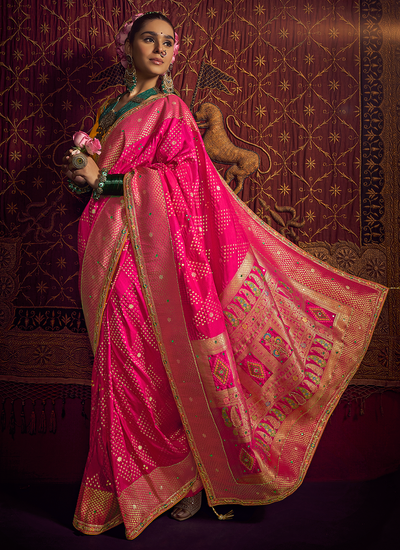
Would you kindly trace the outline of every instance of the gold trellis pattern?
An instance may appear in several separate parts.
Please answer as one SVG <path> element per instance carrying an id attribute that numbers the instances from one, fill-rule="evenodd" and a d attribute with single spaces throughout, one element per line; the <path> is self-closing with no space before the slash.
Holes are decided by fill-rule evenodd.
<path id="1" fill-rule="evenodd" d="M 238 134 L 238 139 L 252 143 L 261 156 L 261 171 L 252 177 L 243 197 L 263 218 L 266 203 L 290 204 L 305 217 L 305 226 L 299 231 L 303 241 L 348 239 L 359 244 L 360 232 L 360 206 L 359 202 L 360 162 L 359 140 L 360 132 L 359 77 L 359 9 L 355 3 L 349 10 L 348 3 L 305 3 L 272 2 L 268 3 L 255 3 L 250 11 L 248 3 L 240 4 L 230 13 L 208 11 L 207 15 L 215 20 L 215 26 L 208 27 L 206 22 L 197 25 L 204 43 L 203 52 L 209 55 L 209 62 L 222 64 L 226 72 L 238 79 L 238 85 L 231 87 L 232 97 L 222 98 L 219 91 L 210 90 L 201 98 L 225 106 L 226 115 L 233 114 L 237 127 L 229 130 Z M 186 61 L 191 68 L 193 56 L 197 57 L 198 49 L 193 48 Z M 272 156 L 272 170 L 266 174 L 268 160 L 263 150 Z M 228 35 L 231 43 L 230 49 L 226 45 Z"/>
<path id="2" fill-rule="evenodd" d="M 345 0 L 271 0 L 203 0 L 186 3 L 174 0 L 118 0 L 111 2 L 66 0 L 25 3 L 19 0 L 6 5 L 0 41 L 1 90 L 0 101 L 2 132 L 0 144 L 1 170 L 0 274 L 2 283 L 0 295 L 0 322 L 4 336 L 3 372 L 10 376 L 7 357 L 21 357 L 14 362 L 13 377 L 55 379 L 50 336 L 57 331 L 57 351 L 63 335 L 76 335 L 81 350 L 86 333 L 79 307 L 76 243 L 77 224 L 87 199 L 70 194 L 60 173 L 60 160 L 76 129 L 89 130 L 99 105 L 116 91 L 109 87 L 99 92 L 98 74 L 117 63 L 114 41 L 115 34 L 132 13 L 161 10 L 172 19 L 181 38 L 181 49 L 175 68 L 175 84 L 188 106 L 194 99 L 194 112 L 207 100 L 222 110 L 228 135 L 236 145 L 258 152 L 261 168 L 247 179 L 240 196 L 255 212 L 278 229 L 290 218 L 303 221 L 294 229 L 302 247 L 340 267 L 395 287 L 400 267 L 394 269 L 387 251 L 400 243 L 385 236 L 381 187 L 376 183 L 377 171 L 382 170 L 379 117 L 375 113 L 377 96 L 382 98 L 382 75 L 376 67 L 382 24 L 382 2 L 349 2 Z M 387 322 L 379 338 L 378 355 L 384 351 L 389 358 L 384 372 L 369 365 L 362 377 L 377 380 L 398 380 L 400 367 L 391 320 L 395 314 L 395 298 L 388 299 Z M 223 87 L 195 89 L 202 61 L 228 75 Z M 76 377 L 76 363 L 66 361 L 57 368 L 57 379 Z M 90 356 L 88 343 L 79 379 L 90 379 Z M 23 334 L 33 351 L 29 354 L 16 354 L 14 349 Z M 362 49 L 362 27 L 369 33 L 368 45 Z M 10 269 L 10 249 L 16 262 Z M 46 343 L 39 344 L 41 333 L 46 334 Z M 368 179 L 369 186 L 363 195 L 363 182 Z M 363 140 L 370 145 L 370 153 L 362 146 Z M 216 165 L 223 173 L 228 166 Z M 363 238 L 369 227 L 371 237 Z"/>

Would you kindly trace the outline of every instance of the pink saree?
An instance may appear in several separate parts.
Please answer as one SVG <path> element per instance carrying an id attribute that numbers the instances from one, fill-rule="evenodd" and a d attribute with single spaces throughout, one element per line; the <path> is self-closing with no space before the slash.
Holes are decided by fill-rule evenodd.
<path id="1" fill-rule="evenodd" d="M 175 96 L 156 96 L 121 116 L 104 137 L 98 164 L 112 173 L 124 173 L 124 197 L 102 197 L 98 202 L 90 201 L 82 217 L 79 236 L 82 302 L 95 357 L 93 376 L 90 449 L 73 525 L 87 534 L 98 534 L 124 521 L 127 539 L 133 539 L 156 517 L 203 484 L 210 506 L 229 503 L 248 505 L 269 504 L 289 496 L 301 483 L 328 419 L 364 355 L 386 295 L 385 287 L 339 272 L 302 251 L 259 220 L 222 181 L 207 155 L 196 124 L 184 103 Z"/>

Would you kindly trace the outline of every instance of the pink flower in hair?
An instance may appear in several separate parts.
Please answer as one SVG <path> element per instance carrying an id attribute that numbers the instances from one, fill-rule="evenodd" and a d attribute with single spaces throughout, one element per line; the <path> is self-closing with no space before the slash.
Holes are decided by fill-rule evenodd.
<path id="1" fill-rule="evenodd" d="M 132 21 L 127 22 L 121 30 L 116 37 L 117 54 L 123 67 L 126 68 L 128 67 L 128 62 L 126 57 L 125 48 L 125 43 L 131 29 L 134 21 L 145 14 L 140 13 L 135 16 L 132 16 Z"/>
<path id="2" fill-rule="evenodd" d="M 179 51 L 179 38 L 176 32 L 175 33 L 175 39 L 173 56 L 171 62 L 172 65 L 175 61 Z"/>

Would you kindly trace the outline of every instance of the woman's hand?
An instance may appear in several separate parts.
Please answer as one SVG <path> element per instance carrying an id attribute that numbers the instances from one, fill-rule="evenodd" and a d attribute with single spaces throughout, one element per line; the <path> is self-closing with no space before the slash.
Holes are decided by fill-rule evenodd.
<path id="1" fill-rule="evenodd" d="M 86 183 L 95 190 L 98 187 L 100 172 L 99 168 L 95 161 L 89 156 L 85 155 L 88 162 L 86 166 L 82 169 L 75 169 L 72 163 L 72 156 L 79 153 L 83 155 L 85 153 L 81 153 L 76 149 L 69 149 L 62 160 L 62 170 L 66 175 L 70 179 L 75 183 L 81 184 Z"/>

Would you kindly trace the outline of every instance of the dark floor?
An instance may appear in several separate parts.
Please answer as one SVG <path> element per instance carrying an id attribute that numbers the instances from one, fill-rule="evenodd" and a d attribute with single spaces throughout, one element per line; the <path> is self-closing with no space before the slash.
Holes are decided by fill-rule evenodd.
<path id="1" fill-rule="evenodd" d="M 329 548 L 344 550 L 386 550 L 400 548 L 400 471 L 375 480 L 364 482 L 305 482 L 293 495 L 281 502 L 265 507 L 234 507 L 235 519 L 231 521 L 219 521 L 203 500 L 203 507 L 196 516 L 185 522 L 174 521 L 166 514 L 157 519 L 134 541 L 125 540 L 123 525 L 98 536 L 86 536 L 78 533 L 70 526 L 79 487 L 70 485 L 35 485 L 22 487 L 4 486 L 0 488 L 0 546 L 2 550 L 34 550 L 129 549 L 220 550 L 288 550 L 310 550 Z M 220 507 L 219 511 L 226 512 L 229 508 Z"/>

